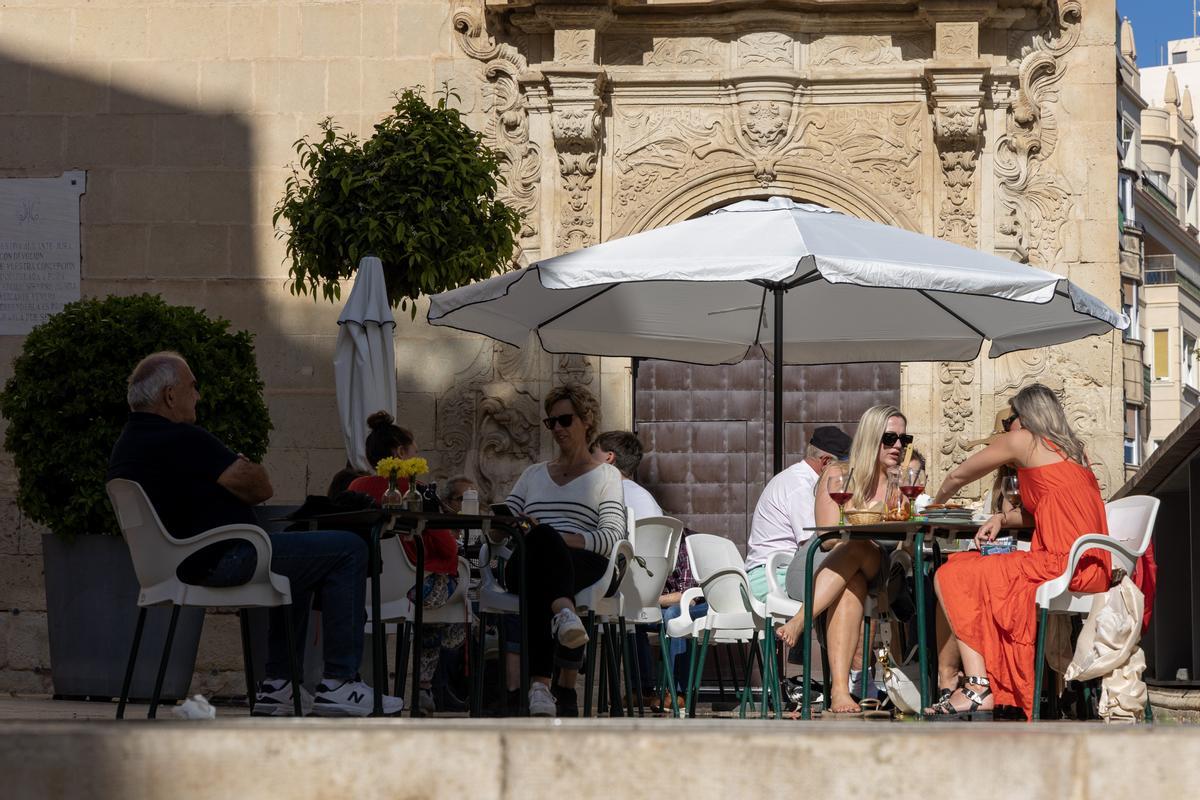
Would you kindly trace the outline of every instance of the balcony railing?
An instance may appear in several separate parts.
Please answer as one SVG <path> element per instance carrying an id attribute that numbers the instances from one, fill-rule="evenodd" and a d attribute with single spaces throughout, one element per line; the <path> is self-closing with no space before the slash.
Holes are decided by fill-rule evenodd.
<path id="1" fill-rule="evenodd" d="M 1144 180 L 1144 184 L 1149 190 L 1149 194 L 1157 200 L 1162 205 L 1173 213 L 1177 213 L 1177 201 L 1176 194 L 1170 187 L 1167 177 L 1160 173 L 1145 169 L 1142 173 Z"/>

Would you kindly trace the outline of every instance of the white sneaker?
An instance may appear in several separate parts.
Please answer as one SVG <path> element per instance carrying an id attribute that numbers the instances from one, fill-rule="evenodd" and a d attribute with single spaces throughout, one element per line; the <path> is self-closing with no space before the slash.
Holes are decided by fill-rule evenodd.
<path id="1" fill-rule="evenodd" d="M 575 612 L 569 608 L 563 608 L 551 619 L 551 632 L 560 644 L 568 648 L 577 648 L 587 644 L 589 638 L 583 623 Z"/>
<path id="2" fill-rule="evenodd" d="M 260 682 L 256 695 L 255 705 L 250 713 L 255 716 L 294 716 L 292 689 L 291 681 L 278 679 L 269 679 Z M 311 713 L 314 700 L 313 696 L 301 684 L 301 710 L 304 715 Z"/>
<path id="3" fill-rule="evenodd" d="M 528 693 L 529 711 L 531 717 L 554 717 L 557 713 L 557 708 L 555 700 L 548 686 L 540 682 L 534 681 Z"/>
<path id="4" fill-rule="evenodd" d="M 314 716 L 339 717 L 365 717 L 372 713 L 374 701 L 374 690 L 362 681 L 345 681 L 340 683 L 326 678 L 317 688 L 311 712 Z M 403 699 L 386 695 L 381 698 L 384 716 L 395 716 L 403 710 Z"/>

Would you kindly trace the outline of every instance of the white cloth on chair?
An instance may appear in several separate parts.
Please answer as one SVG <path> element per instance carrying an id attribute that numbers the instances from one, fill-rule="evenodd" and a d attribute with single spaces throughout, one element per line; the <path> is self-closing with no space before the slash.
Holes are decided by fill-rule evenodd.
<path id="1" fill-rule="evenodd" d="M 1147 689 L 1140 676 L 1145 668 L 1144 655 L 1139 647 L 1144 601 L 1142 593 L 1126 576 L 1118 586 L 1094 597 L 1092 607 L 1079 638 L 1073 659 L 1064 676 L 1068 680 L 1090 680 L 1098 677 L 1102 679 L 1102 691 L 1099 703 L 1099 714 L 1105 721 L 1133 721 L 1143 716 Z"/>

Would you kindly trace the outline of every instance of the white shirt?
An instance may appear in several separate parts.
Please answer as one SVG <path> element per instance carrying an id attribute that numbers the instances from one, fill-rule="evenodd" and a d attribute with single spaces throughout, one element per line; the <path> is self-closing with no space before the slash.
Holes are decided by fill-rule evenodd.
<path id="1" fill-rule="evenodd" d="M 629 479 L 623 478 L 622 482 L 625 505 L 632 509 L 635 521 L 645 518 L 663 516 L 663 511 L 652 495 L 643 487 Z"/>
<path id="2" fill-rule="evenodd" d="M 765 565 L 769 556 L 776 551 L 795 552 L 799 545 L 812 536 L 812 532 L 803 529 L 815 526 L 815 490 L 820 477 L 805 459 L 774 476 L 765 488 L 757 503 L 747 544 L 746 570 Z"/>
<path id="3" fill-rule="evenodd" d="M 585 549 L 608 556 L 619 540 L 628 538 L 626 527 L 626 514 L 619 471 L 610 464 L 601 464 L 561 486 L 550 477 L 546 461 L 528 467 L 519 478 L 505 502 L 517 514 L 526 514 L 542 523 L 552 526 L 560 533 L 579 533 L 585 538 Z"/>

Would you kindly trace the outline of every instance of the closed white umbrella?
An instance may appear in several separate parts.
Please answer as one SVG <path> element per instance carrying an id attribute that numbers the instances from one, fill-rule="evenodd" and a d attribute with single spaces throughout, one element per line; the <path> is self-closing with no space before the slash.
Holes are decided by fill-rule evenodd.
<path id="1" fill-rule="evenodd" d="M 911 232 L 776 196 L 766 201 L 742 201 L 707 215 L 537 262 L 529 267 L 431 297 L 429 322 L 484 334 L 520 346 L 533 330 L 547 352 L 658 358 L 702 364 L 733 364 L 760 346 L 775 362 L 775 468 L 782 467 L 782 365 L 879 361 L 972 360 L 985 339 L 992 340 L 989 356 L 1060 343 L 1128 326 L 1128 319 L 1059 275 Z"/>
<path id="2" fill-rule="evenodd" d="M 395 322 L 388 300 L 381 261 L 375 257 L 364 257 L 360 262 L 354 285 L 338 321 L 339 331 L 334 360 L 334 370 L 339 414 L 348 460 L 356 468 L 369 472 L 370 466 L 365 451 L 365 439 L 368 432 L 366 421 L 369 415 L 383 409 L 394 416 L 396 411 L 396 392 L 394 344 L 393 337 Z"/>

